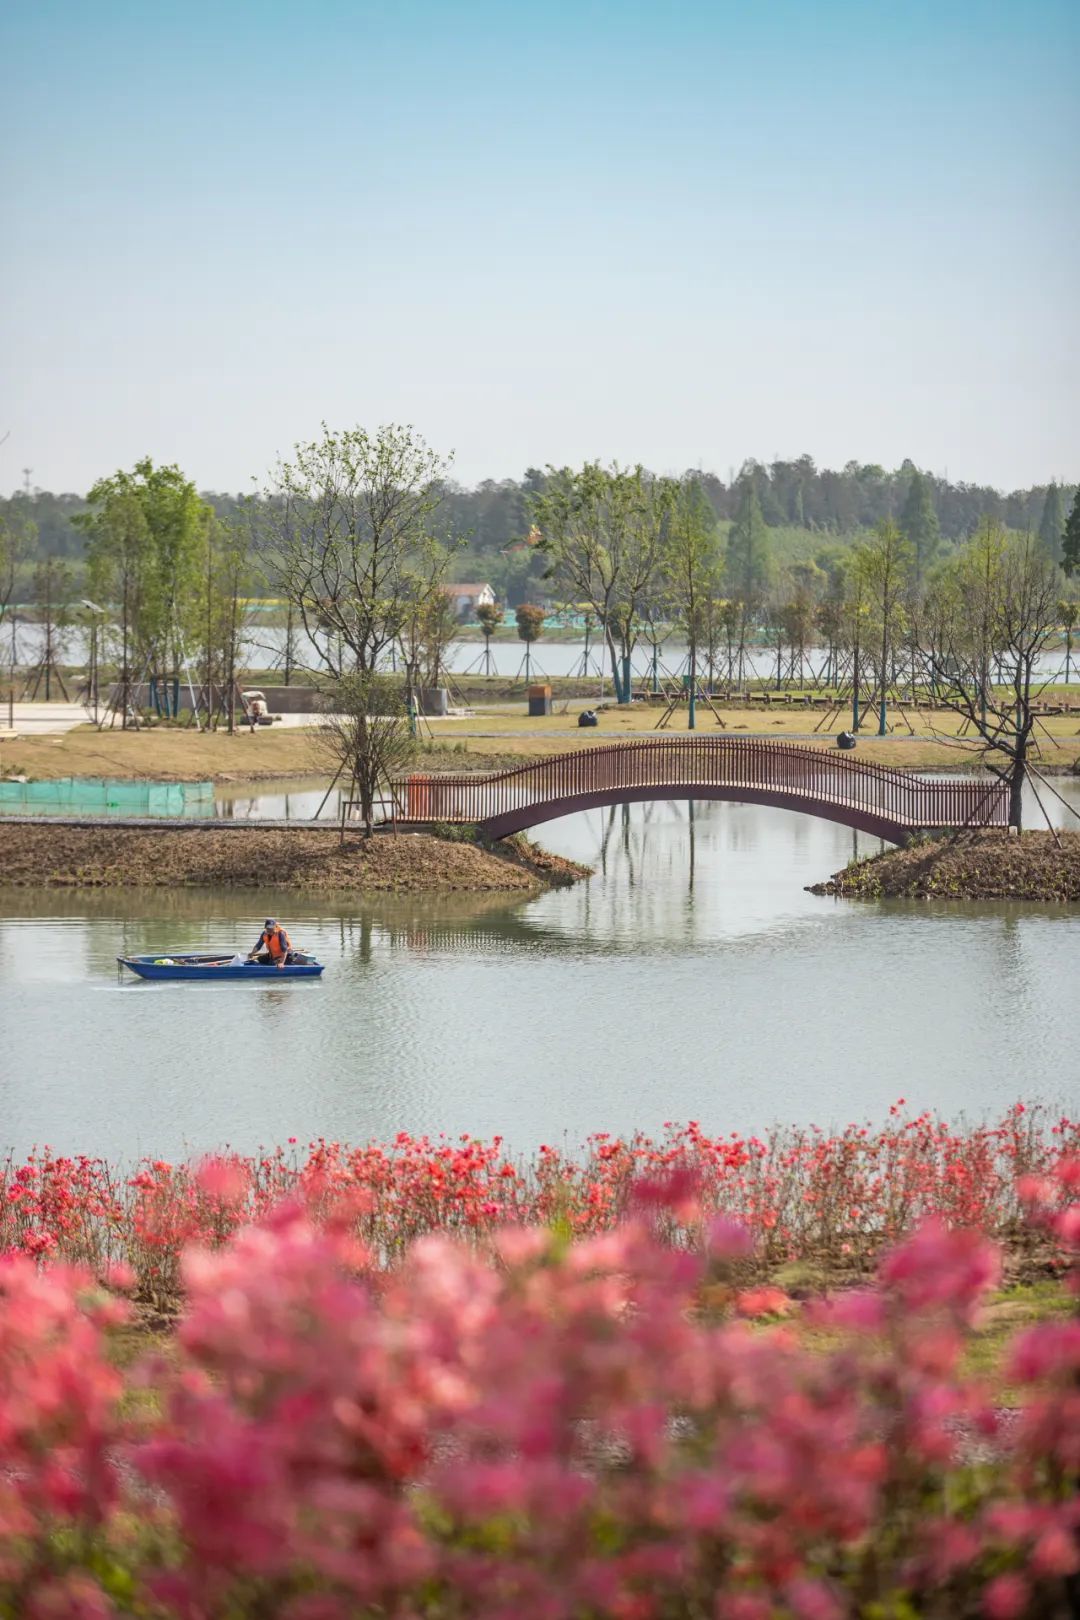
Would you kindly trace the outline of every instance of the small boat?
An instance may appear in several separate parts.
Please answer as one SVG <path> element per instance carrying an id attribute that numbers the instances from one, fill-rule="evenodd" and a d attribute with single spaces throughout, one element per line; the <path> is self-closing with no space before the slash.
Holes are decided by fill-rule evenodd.
<path id="1" fill-rule="evenodd" d="M 116 958 L 120 967 L 126 967 L 142 979 L 163 980 L 207 981 L 272 979 L 278 981 L 288 978 L 315 978 L 323 973 L 324 965 L 308 954 L 294 951 L 283 966 L 237 959 L 236 955 L 221 952 L 211 953 L 168 952 Z"/>

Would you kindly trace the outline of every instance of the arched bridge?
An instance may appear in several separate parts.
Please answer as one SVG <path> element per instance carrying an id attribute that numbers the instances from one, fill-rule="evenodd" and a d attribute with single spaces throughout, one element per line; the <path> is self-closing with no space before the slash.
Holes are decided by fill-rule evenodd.
<path id="1" fill-rule="evenodd" d="M 581 749 L 536 760 L 497 774 L 414 775 L 395 784 L 396 819 L 407 824 L 442 822 L 472 824 L 495 840 L 546 821 L 594 807 L 645 800 L 713 799 L 766 805 L 805 812 L 902 844 L 916 831 L 1008 825 L 1008 787 L 1003 782 L 930 780 L 855 758 L 848 753 L 767 740 L 710 736 L 659 738 Z"/>

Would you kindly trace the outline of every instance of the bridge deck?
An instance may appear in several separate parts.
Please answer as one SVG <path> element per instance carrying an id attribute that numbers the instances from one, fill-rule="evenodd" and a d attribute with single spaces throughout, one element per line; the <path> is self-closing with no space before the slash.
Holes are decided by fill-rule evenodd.
<path id="1" fill-rule="evenodd" d="M 659 738 L 585 748 L 524 763 L 514 769 L 489 775 L 414 775 L 395 785 L 401 822 L 472 823 L 495 839 L 577 810 L 613 803 L 668 798 L 712 798 L 773 805 L 824 817 L 900 843 L 917 830 L 1008 825 L 1008 789 L 1002 782 L 930 780 L 851 757 L 849 753 L 758 739 L 708 736 Z"/>

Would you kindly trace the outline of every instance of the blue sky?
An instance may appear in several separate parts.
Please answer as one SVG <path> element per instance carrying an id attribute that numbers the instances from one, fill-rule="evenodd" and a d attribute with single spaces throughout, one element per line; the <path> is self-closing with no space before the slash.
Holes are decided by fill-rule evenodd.
<path id="1" fill-rule="evenodd" d="M 203 488 L 244 488 L 318 425 L 411 421 L 454 462 L 460 480 L 519 475 L 528 464 L 617 458 L 672 472 L 700 465 L 725 475 L 749 456 L 813 454 L 821 464 L 900 460 L 1001 487 L 1080 476 L 1080 7 L 1072 0 L 891 0 L 713 0 L 550 0 L 351 0 L 264 4 L 13 0 L 0 27 L 3 252 L 0 355 L 0 491 L 22 483 L 74 490 L 143 454 L 180 463 Z"/>

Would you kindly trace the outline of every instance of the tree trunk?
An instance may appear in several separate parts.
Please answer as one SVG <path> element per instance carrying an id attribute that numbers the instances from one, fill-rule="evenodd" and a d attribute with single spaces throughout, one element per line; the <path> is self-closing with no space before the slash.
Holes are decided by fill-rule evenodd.
<path id="1" fill-rule="evenodd" d="M 1009 827 L 1022 832 L 1022 802 L 1023 788 L 1026 777 L 1026 745 L 1023 751 L 1013 762 L 1009 777 Z"/>

